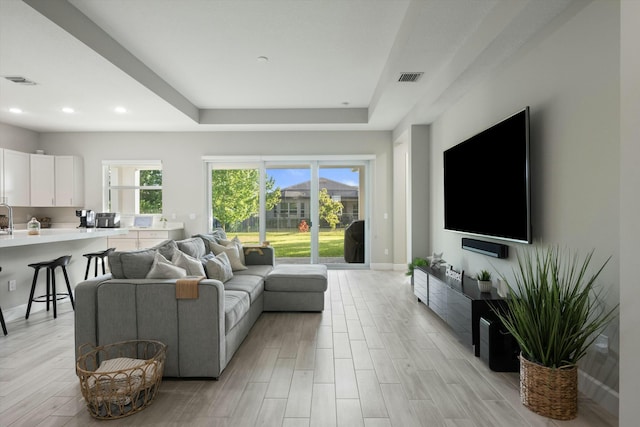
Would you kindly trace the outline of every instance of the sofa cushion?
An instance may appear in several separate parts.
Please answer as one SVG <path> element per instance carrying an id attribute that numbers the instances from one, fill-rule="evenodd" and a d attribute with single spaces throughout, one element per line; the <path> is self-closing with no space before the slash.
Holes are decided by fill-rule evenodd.
<path id="1" fill-rule="evenodd" d="M 151 279 L 175 279 L 185 277 L 187 274 L 187 270 L 173 264 L 169 261 L 161 254 L 157 251 L 154 256 L 154 260 L 151 268 L 147 274 L 146 278 Z"/>
<path id="2" fill-rule="evenodd" d="M 229 280 L 233 277 L 233 272 L 228 258 L 225 253 L 221 253 L 221 254 L 212 258 L 207 260 L 206 267 L 207 278 L 218 280 L 224 283 Z"/>
<path id="3" fill-rule="evenodd" d="M 171 258 L 171 263 L 186 270 L 187 274 L 193 276 L 206 276 L 204 268 L 200 260 L 188 255 L 180 250 L 176 250 L 172 259 Z"/>
<path id="4" fill-rule="evenodd" d="M 224 284 L 225 290 L 243 291 L 249 294 L 251 305 L 255 302 L 264 291 L 264 281 L 262 277 L 249 275 L 235 275 L 232 279 Z"/>
<path id="5" fill-rule="evenodd" d="M 300 292 L 324 292 L 327 288 L 327 269 L 325 265 L 293 264 L 282 264 L 275 267 L 267 276 L 265 280 L 265 291 Z"/>
<path id="6" fill-rule="evenodd" d="M 146 277 L 153 264 L 154 258 L 156 251 L 153 249 L 144 249 L 144 250 L 120 252 L 113 252 L 109 254 L 108 259 L 110 270 L 114 279 L 142 279 Z"/>
<path id="7" fill-rule="evenodd" d="M 250 303 L 250 298 L 248 293 L 241 291 L 234 291 L 230 290 L 224 292 L 225 304 L 225 334 L 229 332 L 244 316 L 249 311 Z"/>
<path id="8" fill-rule="evenodd" d="M 172 258 L 177 246 L 174 240 L 166 240 L 160 244 L 151 248 L 134 251 L 119 251 L 113 252 L 108 256 L 109 268 L 114 279 L 145 279 L 153 264 L 155 253 L 158 252 L 168 259 Z"/>
<path id="9" fill-rule="evenodd" d="M 173 240 L 166 240 L 159 244 L 150 248 L 162 254 L 165 258 L 169 260 L 173 257 L 174 253 L 178 248 L 176 242 Z"/>
<path id="10" fill-rule="evenodd" d="M 209 251 L 205 246 L 204 242 L 201 238 L 197 237 L 192 237 L 192 238 L 176 241 L 177 247 L 179 250 L 194 258 L 201 258 L 206 255 Z"/>
<path id="11" fill-rule="evenodd" d="M 274 268 L 270 265 L 247 265 L 246 268 L 248 269 L 234 272 L 234 277 L 237 276 L 249 275 L 252 276 L 259 276 L 265 278 L 269 272 Z"/>

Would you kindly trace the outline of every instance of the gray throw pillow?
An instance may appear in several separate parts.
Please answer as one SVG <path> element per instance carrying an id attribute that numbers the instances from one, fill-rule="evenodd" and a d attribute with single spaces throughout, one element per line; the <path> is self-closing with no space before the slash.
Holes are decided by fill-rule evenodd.
<path id="1" fill-rule="evenodd" d="M 206 254 L 208 250 L 205 246 L 204 242 L 201 238 L 197 237 L 192 237 L 192 238 L 176 241 L 177 247 L 179 250 L 192 257 L 197 258 L 201 258 Z"/>
<path id="2" fill-rule="evenodd" d="M 207 276 L 208 278 L 218 280 L 224 283 L 232 278 L 233 274 L 231 266 L 227 256 L 224 252 L 208 260 L 206 266 Z"/>

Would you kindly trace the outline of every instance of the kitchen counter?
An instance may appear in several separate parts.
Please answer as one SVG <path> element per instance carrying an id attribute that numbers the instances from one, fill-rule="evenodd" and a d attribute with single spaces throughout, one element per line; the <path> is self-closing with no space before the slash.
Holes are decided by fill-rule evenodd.
<path id="1" fill-rule="evenodd" d="M 101 238 L 126 234 L 128 233 L 128 229 L 112 228 L 89 229 L 81 228 L 54 228 L 50 229 L 41 229 L 40 235 L 28 235 L 27 230 L 14 230 L 13 235 L 4 234 L 0 235 L 0 248 L 3 248 L 51 243 L 77 240 Z"/>

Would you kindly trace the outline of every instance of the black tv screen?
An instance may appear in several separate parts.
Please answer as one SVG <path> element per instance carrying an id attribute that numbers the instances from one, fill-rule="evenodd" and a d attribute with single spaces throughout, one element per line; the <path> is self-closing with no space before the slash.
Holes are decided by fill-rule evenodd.
<path id="1" fill-rule="evenodd" d="M 485 236 L 519 242 L 531 243 L 529 141 L 529 106 L 522 110 L 444 152 L 444 213 L 445 229 L 474 235 Z"/>

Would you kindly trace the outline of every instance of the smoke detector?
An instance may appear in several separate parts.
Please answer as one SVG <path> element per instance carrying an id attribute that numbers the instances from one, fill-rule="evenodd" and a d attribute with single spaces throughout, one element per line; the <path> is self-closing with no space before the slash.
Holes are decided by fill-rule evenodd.
<path id="1" fill-rule="evenodd" d="M 5 76 L 6 79 L 11 81 L 17 84 L 26 85 L 36 85 L 37 83 L 24 77 L 20 76 Z"/>
<path id="2" fill-rule="evenodd" d="M 422 76 L 423 76 L 424 72 L 402 72 L 399 77 L 398 82 L 415 82 L 419 81 Z"/>

